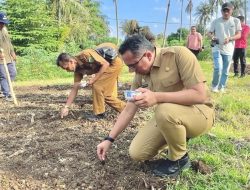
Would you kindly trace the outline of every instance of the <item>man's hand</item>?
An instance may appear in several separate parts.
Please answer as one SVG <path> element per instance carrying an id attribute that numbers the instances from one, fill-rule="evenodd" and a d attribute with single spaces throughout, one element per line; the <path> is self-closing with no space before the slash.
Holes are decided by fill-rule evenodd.
<path id="1" fill-rule="evenodd" d="M 134 97 L 134 103 L 139 107 L 150 107 L 156 104 L 157 104 L 157 100 L 154 92 L 151 91 L 145 88 L 140 88 L 136 90 L 141 92 L 143 93 Z"/>
<path id="2" fill-rule="evenodd" d="M 224 44 L 228 44 L 231 40 L 231 37 L 227 37 L 226 39 L 225 37 Z"/>
<path id="3" fill-rule="evenodd" d="M 0 54 L 0 60 L 3 60 L 4 58 L 3 54 L 1 52 Z"/>
<path id="4" fill-rule="evenodd" d="M 96 81 L 95 78 L 91 78 L 88 82 L 88 86 L 92 86 L 95 81 Z"/>
<path id="5" fill-rule="evenodd" d="M 88 86 L 92 86 L 95 81 L 96 83 L 96 75 L 94 74 L 92 74 L 90 79 L 88 81 Z"/>
<path id="6" fill-rule="evenodd" d="M 112 143 L 110 141 L 106 140 L 104 141 L 97 146 L 97 152 L 98 158 L 102 161 L 104 161 L 106 158 L 107 151 L 110 149 Z"/>
<path id="7" fill-rule="evenodd" d="M 68 107 L 63 107 L 61 110 L 61 118 L 62 118 L 68 115 L 69 111 Z"/>

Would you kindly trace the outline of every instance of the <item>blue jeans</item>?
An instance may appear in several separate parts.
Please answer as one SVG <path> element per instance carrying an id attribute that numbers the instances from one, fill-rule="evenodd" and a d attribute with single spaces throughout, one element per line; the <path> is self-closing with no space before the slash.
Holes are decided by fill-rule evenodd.
<path id="1" fill-rule="evenodd" d="M 4 95 L 5 96 L 11 95 L 10 94 L 10 90 L 6 74 L 4 67 L 4 65 L 2 64 L 0 64 L 0 84 L 1 88 L 0 88 Z M 16 75 L 16 71 L 15 62 L 11 62 L 13 63 L 8 63 L 7 65 L 11 80 L 12 82 L 15 79 Z"/>
<path id="2" fill-rule="evenodd" d="M 214 71 L 213 74 L 212 87 L 215 88 L 221 89 L 225 88 L 229 73 L 230 66 L 230 62 L 232 58 L 232 55 L 227 55 L 221 54 L 219 50 L 218 50 L 214 52 L 213 53 Z"/>

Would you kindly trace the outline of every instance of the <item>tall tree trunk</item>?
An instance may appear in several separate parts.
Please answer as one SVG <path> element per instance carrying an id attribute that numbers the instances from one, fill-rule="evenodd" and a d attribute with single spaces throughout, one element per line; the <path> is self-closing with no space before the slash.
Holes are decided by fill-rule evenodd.
<path id="1" fill-rule="evenodd" d="M 165 24 L 163 38 L 163 43 L 162 47 L 165 47 L 166 36 L 166 32 L 168 17 L 170 4 L 170 0 L 167 0 L 167 9 L 165 21 Z"/>
<path id="2" fill-rule="evenodd" d="M 55 1 L 57 2 L 57 10 L 58 24 L 59 28 L 61 25 L 61 16 L 62 18 L 61 13 L 61 4 L 60 0 Z"/>
<path id="3" fill-rule="evenodd" d="M 119 43 L 119 31 L 118 18 L 118 11 L 117 0 L 114 0 L 115 8 L 116 22 L 116 29 L 117 35 L 116 33 L 117 42 L 117 46 Z"/>
<path id="4" fill-rule="evenodd" d="M 245 5 L 244 8 L 245 16 L 244 14 L 245 18 L 245 25 L 247 22 L 247 0 L 244 1 Z"/>
<path id="5" fill-rule="evenodd" d="M 181 19 L 180 32 L 179 41 L 183 40 L 182 39 L 182 26 L 183 22 L 182 24 L 183 20 L 182 16 L 183 14 L 183 0 L 181 0 Z"/>

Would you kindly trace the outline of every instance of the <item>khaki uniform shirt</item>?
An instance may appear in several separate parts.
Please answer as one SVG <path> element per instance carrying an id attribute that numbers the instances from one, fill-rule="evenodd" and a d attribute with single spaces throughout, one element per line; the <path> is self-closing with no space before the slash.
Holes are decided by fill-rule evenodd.
<path id="1" fill-rule="evenodd" d="M 10 63 L 14 62 L 14 60 L 12 56 L 13 52 L 14 54 L 14 49 L 12 44 L 8 33 L 6 28 L 5 27 L 1 30 L 0 31 L 0 48 L 4 49 L 3 50 L 4 55 L 6 62 L 6 63 Z M 0 60 L 0 64 L 3 64 L 3 60 Z"/>
<path id="2" fill-rule="evenodd" d="M 77 55 L 75 56 L 77 60 L 78 64 L 75 71 L 75 78 L 77 78 L 76 74 L 77 75 L 91 75 L 97 73 L 104 62 L 108 62 L 106 60 L 93 49 L 86 49 L 82 51 Z M 118 67 L 120 68 L 120 63 L 121 61 L 116 60 L 121 58 L 118 57 L 114 59 L 110 65 L 106 70 L 104 73 L 113 73 L 117 66 Z M 98 44 L 97 48 L 102 47 L 111 47 L 117 50 L 118 50 L 117 46 L 115 44 L 109 43 L 103 43 L 99 45 Z M 118 64 L 115 64 L 119 62 L 119 66 Z"/>
<path id="3" fill-rule="evenodd" d="M 195 56 L 185 47 L 167 47 L 169 48 L 156 49 L 156 54 L 155 59 L 153 65 L 149 74 L 147 75 L 136 74 L 131 88 L 134 90 L 146 84 L 151 91 L 158 92 L 173 92 L 180 91 L 186 88 L 189 88 L 197 84 L 202 82 L 206 82 L 205 78 L 199 63 Z M 207 87 L 208 98 L 205 104 L 211 107 L 213 106 L 210 100 L 210 95 Z"/>

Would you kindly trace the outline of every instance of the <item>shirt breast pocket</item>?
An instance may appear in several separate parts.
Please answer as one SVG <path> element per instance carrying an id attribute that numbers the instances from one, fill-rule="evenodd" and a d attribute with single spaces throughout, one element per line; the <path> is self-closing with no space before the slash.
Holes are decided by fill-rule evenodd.
<path id="1" fill-rule="evenodd" d="M 172 91 L 179 90 L 179 86 L 180 78 L 177 67 L 167 67 L 166 66 L 165 71 L 161 72 L 159 77 L 160 83 L 160 90 L 163 91 Z"/>

